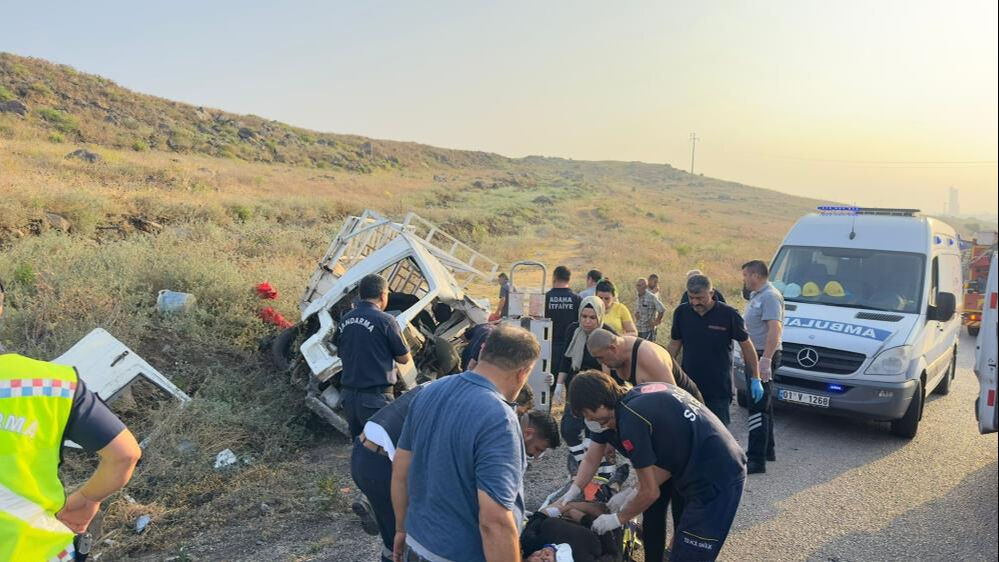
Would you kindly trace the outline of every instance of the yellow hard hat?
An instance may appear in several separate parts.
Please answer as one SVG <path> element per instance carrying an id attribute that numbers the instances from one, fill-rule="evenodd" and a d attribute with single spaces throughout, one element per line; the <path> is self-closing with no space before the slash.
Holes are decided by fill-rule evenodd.
<path id="1" fill-rule="evenodd" d="M 829 281 L 824 287 L 823 291 L 826 295 L 834 297 L 845 297 L 845 291 L 842 285 L 837 281 Z"/>
<path id="2" fill-rule="evenodd" d="M 802 288 L 801 295 L 805 297 L 815 297 L 820 295 L 821 293 L 819 286 L 815 282 L 809 281 L 804 284 Z"/>

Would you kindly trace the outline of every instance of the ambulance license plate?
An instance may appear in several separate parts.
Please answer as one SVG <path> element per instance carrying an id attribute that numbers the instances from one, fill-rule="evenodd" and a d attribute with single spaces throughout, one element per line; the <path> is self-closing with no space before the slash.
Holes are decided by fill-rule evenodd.
<path id="1" fill-rule="evenodd" d="M 829 397 L 816 395 L 790 390 L 780 389 L 778 393 L 778 398 L 783 401 L 797 403 L 812 406 L 826 408 L 830 407 L 830 401 Z"/>

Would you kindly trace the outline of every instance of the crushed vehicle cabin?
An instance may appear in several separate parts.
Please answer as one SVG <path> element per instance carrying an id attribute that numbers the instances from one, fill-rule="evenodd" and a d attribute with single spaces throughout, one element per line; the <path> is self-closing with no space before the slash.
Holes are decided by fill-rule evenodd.
<path id="1" fill-rule="evenodd" d="M 498 264 L 414 213 L 408 213 L 400 223 L 367 209 L 359 216 L 349 216 L 310 278 L 300 302 L 300 322 L 271 339 L 264 347 L 276 365 L 305 387 L 305 402 L 309 409 L 342 433 L 349 436 L 348 424 L 341 414 L 340 376 L 342 367 L 337 348 L 340 318 L 358 301 L 358 285 L 364 276 L 377 272 L 386 279 L 389 290 L 387 313 L 395 317 L 414 360 L 405 365 L 399 365 L 395 393 L 399 394 L 420 383 L 458 372 L 464 332 L 474 326 L 487 323 L 489 312 L 487 307 L 468 296 L 465 291 L 471 283 L 488 284 L 496 277 Z M 548 393 L 542 370 L 550 360 L 550 329 L 538 328 L 549 320 L 528 318 L 525 307 L 525 317 L 503 319 L 532 330 L 542 343 L 542 357 L 527 381 L 546 406 Z"/>

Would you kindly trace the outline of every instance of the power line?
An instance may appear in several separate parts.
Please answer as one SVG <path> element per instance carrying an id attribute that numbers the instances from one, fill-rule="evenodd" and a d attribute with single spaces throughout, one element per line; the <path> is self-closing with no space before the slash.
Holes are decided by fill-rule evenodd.
<path id="1" fill-rule="evenodd" d="M 866 165 L 944 165 L 967 166 L 994 166 L 999 164 L 999 161 L 993 160 L 953 160 L 949 161 L 943 160 L 869 160 L 847 159 L 811 158 L 805 157 L 774 155 L 764 155 L 771 158 L 811 162 L 821 162 Z"/>

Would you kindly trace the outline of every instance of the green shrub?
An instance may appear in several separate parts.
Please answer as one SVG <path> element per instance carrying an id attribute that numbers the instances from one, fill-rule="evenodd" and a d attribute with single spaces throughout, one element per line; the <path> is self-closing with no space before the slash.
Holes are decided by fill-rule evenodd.
<path id="1" fill-rule="evenodd" d="M 131 147 L 133 151 L 139 152 L 143 152 L 149 149 L 147 143 L 142 140 L 137 140 L 132 143 Z"/>
<path id="2" fill-rule="evenodd" d="M 9 89 L 2 85 L 0 85 L 0 102 L 8 101 L 17 98 Z"/>
<path id="3" fill-rule="evenodd" d="M 50 142 L 57 143 L 62 143 L 64 142 L 64 138 L 62 134 L 58 133 L 53 133 L 49 135 L 48 139 Z"/>
<path id="4" fill-rule="evenodd" d="M 36 81 L 29 86 L 28 89 L 31 93 L 41 96 L 47 97 L 52 95 L 52 91 L 47 84 L 39 81 Z"/>
<path id="5" fill-rule="evenodd" d="M 45 210 L 55 213 L 64 217 L 72 223 L 74 232 L 81 234 L 88 235 L 94 232 L 98 223 L 110 212 L 114 210 L 115 202 L 92 192 L 67 190 L 53 192 L 45 203 Z"/>
<path id="6" fill-rule="evenodd" d="M 39 117 L 51 125 L 59 131 L 65 133 L 75 133 L 78 129 L 78 125 L 74 117 L 62 111 L 50 108 L 41 108 L 36 111 Z"/>
<path id="7" fill-rule="evenodd" d="M 22 263 L 17 266 L 14 271 L 13 278 L 14 282 L 24 286 L 29 287 L 34 285 L 36 275 L 31 265 L 27 263 Z"/>
<path id="8" fill-rule="evenodd" d="M 230 209 L 235 218 L 242 222 L 245 222 L 252 218 L 254 213 L 252 208 L 241 204 L 236 204 L 238 205 L 233 205 Z"/>

